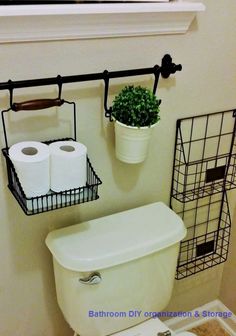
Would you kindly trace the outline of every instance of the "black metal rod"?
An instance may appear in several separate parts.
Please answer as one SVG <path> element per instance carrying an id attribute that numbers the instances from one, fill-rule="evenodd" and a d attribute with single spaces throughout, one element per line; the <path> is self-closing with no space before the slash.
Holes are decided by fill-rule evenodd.
<path id="1" fill-rule="evenodd" d="M 169 76 L 177 71 L 181 71 L 183 67 L 179 64 L 177 65 L 172 63 L 172 59 L 170 55 L 165 55 L 162 60 L 162 66 L 156 65 L 149 68 L 132 69 L 128 70 L 112 71 L 111 72 L 106 70 L 102 72 L 98 73 L 85 74 L 66 76 L 61 76 L 46 78 L 32 79 L 28 80 L 12 81 L 4 82 L 0 83 L 0 90 L 10 90 L 19 88 L 36 87 L 41 86 L 56 85 L 60 85 L 68 83 L 82 82 L 89 81 L 104 80 L 108 78 L 118 78 L 134 76 L 153 74 L 157 77 L 156 87 L 160 73 L 164 79 L 169 77 Z"/>
<path id="2" fill-rule="evenodd" d="M 25 80 L 18 81 L 4 82 L 0 83 L 0 90 L 10 90 L 11 88 L 15 89 L 20 88 L 32 87 L 43 86 L 54 85 L 58 85 L 58 77 L 53 77 L 49 78 L 45 78 Z M 104 72 L 100 72 L 102 73 L 97 73 L 85 74 L 69 76 L 60 76 L 60 80 L 62 84 L 80 82 L 100 80 L 104 80 L 105 78 Z M 146 68 L 126 70 L 117 71 L 109 72 L 107 74 L 109 78 L 117 78 L 135 76 L 142 75 L 153 74 L 156 68 L 152 67 L 153 68 Z"/>
<path id="3" fill-rule="evenodd" d="M 160 75 L 164 78 L 168 78 L 170 75 L 182 70 L 182 65 L 172 63 L 172 59 L 170 55 L 167 54 L 163 57 L 161 66 L 157 65 L 150 68 L 133 69 L 127 70 L 114 71 L 110 72 L 107 69 L 99 73 L 83 74 L 79 75 L 63 76 L 59 75 L 56 77 L 33 79 L 27 80 L 15 81 L 9 80 L 8 82 L 4 82 L 0 83 L 0 90 L 9 90 L 10 96 L 10 106 L 14 111 L 13 96 L 13 89 L 23 88 L 43 86 L 54 85 L 58 85 L 59 91 L 58 99 L 61 99 L 62 85 L 68 83 L 83 82 L 101 80 L 105 82 L 104 100 L 104 104 L 105 116 L 109 118 L 112 122 L 112 111 L 110 106 L 109 108 L 107 104 L 109 85 L 109 80 L 114 78 L 118 78 L 153 74 L 155 78 L 154 82 L 153 91 L 155 95 Z"/>

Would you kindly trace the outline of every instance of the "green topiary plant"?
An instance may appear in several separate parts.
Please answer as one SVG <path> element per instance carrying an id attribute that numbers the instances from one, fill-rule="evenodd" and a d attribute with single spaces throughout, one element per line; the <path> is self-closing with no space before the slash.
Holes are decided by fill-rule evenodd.
<path id="1" fill-rule="evenodd" d="M 112 111 L 112 116 L 118 121 L 129 126 L 138 127 L 150 126 L 158 122 L 160 118 L 159 115 L 159 106 L 161 102 L 149 89 L 139 86 L 134 87 L 133 85 L 124 87 L 121 91 L 115 98 L 113 102 Z"/>

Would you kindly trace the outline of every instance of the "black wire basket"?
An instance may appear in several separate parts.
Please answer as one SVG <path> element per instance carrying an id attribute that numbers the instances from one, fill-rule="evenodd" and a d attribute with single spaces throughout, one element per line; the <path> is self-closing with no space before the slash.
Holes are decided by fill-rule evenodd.
<path id="1" fill-rule="evenodd" d="M 230 237 L 231 221 L 228 202 L 226 193 L 225 192 L 222 199 L 222 194 L 216 194 L 184 204 L 185 205 L 179 213 L 183 220 L 187 229 L 187 235 L 184 240 L 180 243 L 180 249 L 177 269 L 176 272 L 176 279 L 181 279 L 203 271 L 226 261 L 227 257 Z M 177 209 L 176 203 L 173 208 Z"/>
<path id="2" fill-rule="evenodd" d="M 2 149 L 3 154 L 6 160 L 8 180 L 8 187 L 26 215 L 33 215 L 67 207 L 87 202 L 96 200 L 99 198 L 98 191 L 98 187 L 102 182 L 95 172 L 88 157 L 87 158 L 87 178 L 86 185 L 78 188 L 70 189 L 57 192 L 50 190 L 47 194 L 30 198 L 26 196 L 18 177 L 13 163 L 10 158 L 8 153 L 9 149 L 6 129 L 4 117 L 4 113 L 12 110 L 12 106 L 7 110 L 2 111 L 2 119 L 6 148 Z M 71 104 L 73 105 L 74 127 L 74 137 L 45 141 L 44 143 L 48 145 L 53 142 L 60 141 L 76 141 L 76 106 L 74 102 L 68 102 L 60 99 L 52 100 L 48 100 L 33 101 L 15 104 L 16 111 L 23 109 L 35 109 L 46 108 L 54 106 L 60 106 L 65 103 Z"/>
<path id="3" fill-rule="evenodd" d="M 60 192 L 51 191 L 45 195 L 35 197 L 27 198 L 24 192 L 16 172 L 13 164 L 8 154 L 8 150 L 6 148 L 2 150 L 5 158 L 7 166 L 8 182 L 8 186 L 10 190 L 22 208 L 26 215 L 33 215 L 74 205 L 96 200 L 99 198 L 98 193 L 98 186 L 102 183 L 100 179 L 95 172 L 88 157 L 87 158 L 87 182 L 85 186 L 78 188 L 71 189 Z M 73 140 L 68 138 L 62 140 Z"/>
<path id="4" fill-rule="evenodd" d="M 172 188 L 171 195 L 181 202 L 187 202 L 227 190 L 236 188 L 236 154 L 235 131 L 235 118 L 236 112 L 232 110 L 210 114 L 181 119 L 177 120 L 177 126 L 175 152 L 173 170 Z"/>
<path id="5" fill-rule="evenodd" d="M 172 181 L 170 203 L 170 207 L 182 218 L 187 229 L 187 235 L 180 244 L 180 248 L 176 275 L 176 279 L 182 279 L 217 265 L 226 261 L 228 252 L 231 224 L 230 212 L 227 197 L 227 192 L 232 189 L 236 188 L 236 144 L 235 140 L 236 124 L 235 120 L 236 114 L 235 109 L 221 112 L 180 119 L 177 121 Z"/>

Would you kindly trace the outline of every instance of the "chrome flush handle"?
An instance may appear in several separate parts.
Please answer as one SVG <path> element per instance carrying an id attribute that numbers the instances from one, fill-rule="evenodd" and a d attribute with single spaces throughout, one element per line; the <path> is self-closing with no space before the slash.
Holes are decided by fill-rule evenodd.
<path id="1" fill-rule="evenodd" d="M 95 285 L 100 283 L 102 279 L 101 276 L 99 272 L 94 272 L 92 273 L 88 276 L 84 278 L 80 278 L 79 281 L 80 283 L 88 285 Z"/>
<path id="2" fill-rule="evenodd" d="M 171 332 L 168 330 L 164 332 L 158 332 L 157 336 L 171 336 Z"/>

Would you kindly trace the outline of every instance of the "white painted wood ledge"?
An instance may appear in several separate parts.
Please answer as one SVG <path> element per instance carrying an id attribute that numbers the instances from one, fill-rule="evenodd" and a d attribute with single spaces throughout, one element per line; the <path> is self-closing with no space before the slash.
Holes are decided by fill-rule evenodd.
<path id="1" fill-rule="evenodd" d="M 34 5 L 0 6 L 0 43 L 5 43 L 29 41 L 34 41 L 80 39 L 95 38 L 150 35 L 186 33 L 197 12 L 204 11 L 205 7 L 201 2 L 176 0 L 171 2 L 161 3 L 152 2 L 146 3 L 112 3 L 53 5 Z"/>

